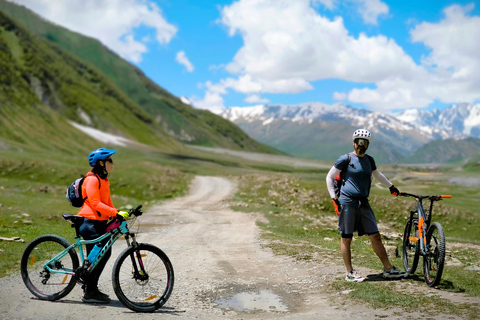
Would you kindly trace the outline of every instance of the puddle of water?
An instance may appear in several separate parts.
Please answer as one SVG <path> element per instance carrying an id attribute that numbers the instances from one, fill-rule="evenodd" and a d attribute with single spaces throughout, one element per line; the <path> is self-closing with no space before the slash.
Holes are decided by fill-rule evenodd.
<path id="1" fill-rule="evenodd" d="M 249 312 L 256 311 L 279 312 L 285 312 L 289 310 L 282 302 L 280 297 L 272 292 L 267 290 L 257 291 L 241 292 L 237 294 L 230 298 L 216 300 L 215 302 L 217 303 L 219 308 L 224 309 L 232 309 L 236 311 Z"/>

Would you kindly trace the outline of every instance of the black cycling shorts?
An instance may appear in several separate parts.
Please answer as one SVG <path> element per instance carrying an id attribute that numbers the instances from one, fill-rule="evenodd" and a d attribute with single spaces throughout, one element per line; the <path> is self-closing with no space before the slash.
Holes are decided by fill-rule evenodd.
<path id="1" fill-rule="evenodd" d="M 344 238 L 352 238 L 355 231 L 358 231 L 358 236 L 366 235 L 372 235 L 378 233 L 378 228 L 376 220 L 373 212 L 369 204 L 365 205 L 362 205 L 359 207 L 354 206 L 342 205 L 339 217 L 339 223 L 338 228 L 343 239 Z"/>

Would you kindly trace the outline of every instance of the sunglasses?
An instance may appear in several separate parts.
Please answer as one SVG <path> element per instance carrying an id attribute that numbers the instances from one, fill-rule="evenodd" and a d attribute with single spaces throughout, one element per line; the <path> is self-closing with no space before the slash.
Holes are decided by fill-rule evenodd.
<path id="1" fill-rule="evenodd" d="M 109 158 L 104 161 L 108 162 L 113 163 L 113 160 L 110 158 Z"/>
<path id="2" fill-rule="evenodd" d="M 369 141 L 365 139 L 355 139 L 355 143 L 360 146 L 367 146 L 369 145 Z"/>

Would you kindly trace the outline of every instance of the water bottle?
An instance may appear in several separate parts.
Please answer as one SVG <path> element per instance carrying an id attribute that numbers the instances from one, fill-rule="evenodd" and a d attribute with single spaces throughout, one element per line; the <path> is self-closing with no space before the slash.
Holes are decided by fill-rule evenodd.
<path id="1" fill-rule="evenodd" d="M 99 243 L 97 243 L 92 249 L 88 255 L 88 257 L 87 257 L 91 264 L 92 263 L 97 259 L 97 258 L 102 248 L 102 245 Z"/>

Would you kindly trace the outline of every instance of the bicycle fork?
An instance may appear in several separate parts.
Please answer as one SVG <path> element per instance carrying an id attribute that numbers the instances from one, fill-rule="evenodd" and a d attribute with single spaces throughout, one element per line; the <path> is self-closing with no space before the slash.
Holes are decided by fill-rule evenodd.
<path id="1" fill-rule="evenodd" d="M 133 277 L 138 281 L 143 282 L 148 281 L 149 276 L 148 275 L 145 270 L 145 269 L 142 258 L 144 257 L 137 248 L 138 248 L 138 244 L 136 240 L 135 236 L 136 235 L 128 233 L 130 234 L 126 234 L 126 241 L 128 245 L 129 246 L 130 246 L 130 242 L 129 238 L 132 237 L 132 245 L 134 249 L 131 255 L 130 256 L 132 263 L 133 269 Z"/>

